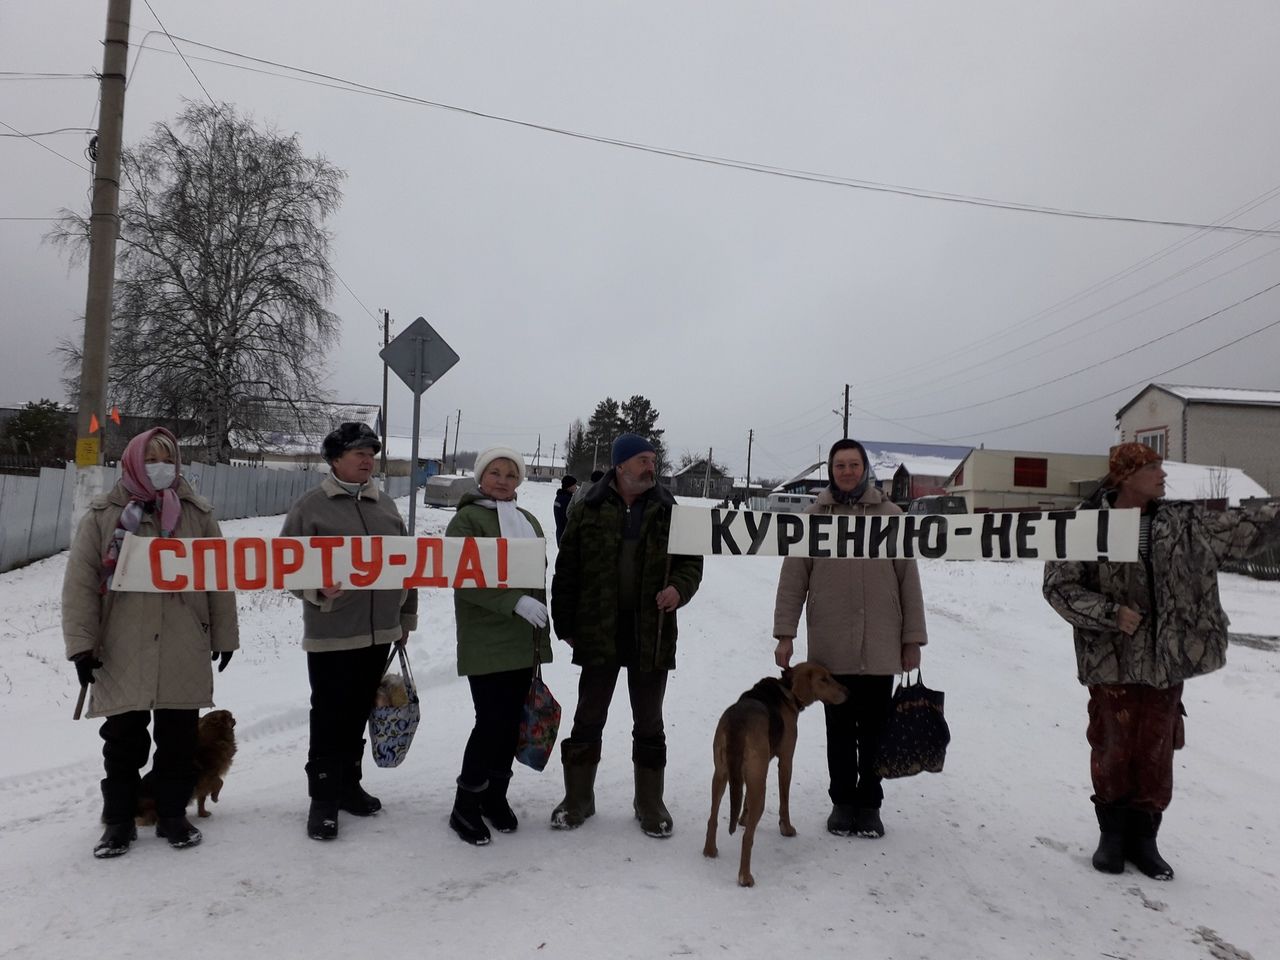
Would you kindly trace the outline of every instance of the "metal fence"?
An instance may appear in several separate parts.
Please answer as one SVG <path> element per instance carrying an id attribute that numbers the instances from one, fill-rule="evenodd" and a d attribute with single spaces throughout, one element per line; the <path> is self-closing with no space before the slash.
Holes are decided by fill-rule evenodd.
<path id="1" fill-rule="evenodd" d="M 54 554 L 70 546 L 71 519 L 75 486 L 75 466 L 64 468 L 41 468 L 38 476 L 0 475 L 0 573 Z M 294 470 L 195 463 L 184 465 L 183 474 L 196 492 L 213 503 L 216 517 L 221 520 L 284 514 L 296 498 L 318 483 L 326 475 L 322 471 Z M 389 477 L 381 485 L 395 498 L 409 493 L 410 477 Z M 119 476 L 119 467 L 108 469 L 112 484 Z"/>

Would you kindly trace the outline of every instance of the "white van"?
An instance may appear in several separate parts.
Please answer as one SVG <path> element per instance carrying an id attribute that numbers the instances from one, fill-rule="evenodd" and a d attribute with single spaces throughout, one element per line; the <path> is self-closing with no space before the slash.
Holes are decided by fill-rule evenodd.
<path id="1" fill-rule="evenodd" d="M 814 494 L 782 493 L 775 492 L 768 495 L 766 510 L 770 512 L 793 513 L 802 513 L 817 500 Z"/>

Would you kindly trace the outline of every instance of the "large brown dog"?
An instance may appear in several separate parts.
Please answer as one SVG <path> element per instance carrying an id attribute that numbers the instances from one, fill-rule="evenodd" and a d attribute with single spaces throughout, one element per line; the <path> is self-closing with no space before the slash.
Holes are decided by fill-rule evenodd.
<path id="1" fill-rule="evenodd" d="M 198 777 L 194 792 L 199 818 L 212 815 L 206 808 L 206 799 L 218 803 L 219 795 L 236 750 L 234 730 L 236 722 L 229 710 L 214 710 L 199 718 L 195 762 Z M 142 778 L 136 821 L 139 826 L 153 825 L 156 821 L 155 801 L 149 773 Z"/>
<path id="2" fill-rule="evenodd" d="M 729 835 L 733 834 L 740 821 L 744 826 L 738 882 L 741 886 L 754 886 L 750 863 L 755 830 L 763 812 L 769 762 L 778 757 L 779 817 L 781 835 L 789 837 L 797 834 L 789 819 L 789 790 L 799 711 L 816 701 L 838 705 L 846 700 L 849 692 L 823 666 L 805 661 L 783 671 L 782 678 L 764 678 L 723 713 L 716 728 L 713 745 L 714 768 L 711 808 L 703 854 L 714 859 L 718 854 L 716 840 L 720 804 L 727 784 L 730 792 Z"/>

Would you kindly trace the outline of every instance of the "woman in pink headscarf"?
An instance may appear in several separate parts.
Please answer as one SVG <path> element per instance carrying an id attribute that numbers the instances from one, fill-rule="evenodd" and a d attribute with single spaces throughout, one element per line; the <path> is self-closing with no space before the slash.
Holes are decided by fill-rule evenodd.
<path id="1" fill-rule="evenodd" d="M 62 594 L 62 618 L 67 657 L 74 663 L 81 683 L 93 685 L 88 716 L 105 718 L 101 731 L 106 776 L 101 782 L 105 831 L 93 851 L 95 858 L 119 857 L 137 837 L 134 820 L 144 767 L 154 738 L 155 752 L 148 781 L 156 803 L 157 833 L 176 849 L 197 845 L 203 837 L 184 814 L 196 783 L 195 756 L 199 708 L 213 706 L 213 660 L 224 670 L 238 644 L 238 626 L 233 592 L 111 593 L 110 586 L 125 535 L 193 538 L 222 536 L 209 502 L 195 494 L 182 475 L 176 437 L 160 426 L 133 437 L 122 456 L 122 476 L 111 492 L 94 500 L 80 523 L 69 553 Z"/>

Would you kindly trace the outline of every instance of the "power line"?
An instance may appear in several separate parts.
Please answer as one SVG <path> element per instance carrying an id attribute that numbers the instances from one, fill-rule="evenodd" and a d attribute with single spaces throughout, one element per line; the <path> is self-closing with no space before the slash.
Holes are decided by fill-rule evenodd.
<path id="1" fill-rule="evenodd" d="M 174 39 L 156 13 L 149 0 L 143 0 L 147 7 L 165 35 L 173 46 L 175 51 L 181 59 L 211 104 L 217 109 L 218 105 L 214 100 L 182 52 L 174 41 Z"/>
<path id="2" fill-rule="evenodd" d="M 70 132 L 95 134 L 96 130 L 84 127 L 64 127 L 53 130 L 36 132 L 0 133 L 0 137 L 14 137 L 31 138 L 61 134 Z"/>
<path id="3" fill-rule="evenodd" d="M 92 171 L 88 168 L 42 143 L 38 140 L 18 130 L 7 122 L 0 120 L 0 124 L 12 131 L 18 136 L 29 140 L 34 144 L 65 161 L 87 172 L 92 173 Z"/>
<path id="4" fill-rule="evenodd" d="M 749 172 L 872 192 L 892 194 L 918 199 L 991 208 L 1027 214 L 1121 223 L 1237 233 L 1246 235 L 1280 237 L 1280 230 L 1257 229 L 1227 225 L 1102 213 L 1018 202 L 911 186 L 851 178 L 760 163 L 590 134 L 575 130 L 538 123 L 427 99 L 239 52 L 166 33 L 169 38 L 222 54 L 342 84 L 353 92 L 365 93 L 575 139 L 646 153 Z M 222 63 L 235 69 L 236 64 Z"/>
<path id="5" fill-rule="evenodd" d="M 1165 305 L 1180 297 L 1199 289 L 1266 258 L 1280 254 L 1280 248 L 1263 253 L 1175 294 L 1118 318 L 1114 324 L 1120 324 Z M 977 370 L 995 361 L 1019 352 L 1054 335 L 1102 314 L 1116 306 L 1151 290 L 1161 284 L 1154 284 L 1147 288 L 1018 347 L 1012 348 L 968 367 L 959 368 L 952 374 L 961 374 L 970 370 Z M 954 383 L 943 390 L 935 390 L 922 395 L 917 391 L 914 398 L 943 394 L 958 387 L 979 381 L 985 381 L 996 374 L 1049 354 L 1094 335 L 1094 331 L 1089 331 L 1014 362 L 971 378 Z M 866 399 L 885 399 L 915 389 L 909 386 Z M 1204 317 L 1148 342 L 1152 343 L 1202 322 Z M 967 407 L 949 407 L 944 413 L 967 409 L 984 404 L 974 404 Z M 909 420 L 935 415 L 924 414 L 905 418 Z M 1214 257 L 1207 257 L 1194 266 L 1200 266 Z M 1056 380 L 1040 382 L 1037 386 L 1043 386 Z"/>
<path id="6" fill-rule="evenodd" d="M 1147 347 L 1181 333 L 1280 287 L 1279 281 L 1228 306 L 1201 317 L 1180 327 L 1106 358 L 1057 377 L 1039 382 L 1029 387 L 983 401 L 962 406 L 956 406 L 923 414 L 901 417 L 901 420 L 909 421 L 930 418 L 977 408 L 1035 391 L 1113 362 Z"/>
<path id="7" fill-rule="evenodd" d="M 952 441 L 981 436 L 992 433 L 997 433 L 1038 422 L 1075 410 L 1101 400 L 1130 391 L 1139 386 L 1143 386 L 1169 374 L 1229 348 L 1266 331 L 1280 325 L 1280 318 L 1191 359 L 1117 389 L 1047 414 L 1011 424 L 948 438 Z"/>

